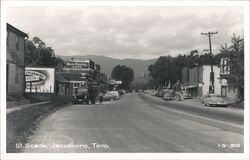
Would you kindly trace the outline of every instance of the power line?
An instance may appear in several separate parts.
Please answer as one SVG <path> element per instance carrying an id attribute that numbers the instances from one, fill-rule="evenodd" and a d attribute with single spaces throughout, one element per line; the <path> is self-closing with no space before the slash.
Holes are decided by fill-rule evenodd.
<path id="1" fill-rule="evenodd" d="M 201 36 L 202 35 L 208 36 L 209 40 L 209 47 L 211 59 L 211 63 L 210 61 L 211 65 L 211 71 L 210 78 L 212 88 L 211 91 L 213 94 L 215 89 L 214 88 L 214 77 L 213 66 L 213 62 L 212 49 L 211 40 L 211 36 L 215 35 L 213 34 L 218 34 L 217 30 L 216 32 L 209 32 L 205 33 L 201 32 Z"/>

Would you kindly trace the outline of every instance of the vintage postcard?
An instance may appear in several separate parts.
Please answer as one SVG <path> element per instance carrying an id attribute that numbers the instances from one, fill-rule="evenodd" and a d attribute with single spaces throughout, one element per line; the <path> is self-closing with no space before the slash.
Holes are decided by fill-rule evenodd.
<path id="1" fill-rule="evenodd" d="M 66 159 L 148 159 L 178 159 L 236 160 L 249 159 L 249 1 L 112 1 L 9 1 L 1 1 L 1 159 L 7 160 Z"/>

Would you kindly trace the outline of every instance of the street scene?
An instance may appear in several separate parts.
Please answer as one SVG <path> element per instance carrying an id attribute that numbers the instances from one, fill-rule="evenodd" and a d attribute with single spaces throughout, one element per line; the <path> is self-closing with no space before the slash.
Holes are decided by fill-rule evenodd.
<path id="1" fill-rule="evenodd" d="M 122 97 L 119 101 L 114 101 L 101 104 L 91 105 L 72 105 L 61 110 L 49 116 L 41 123 L 39 128 L 32 137 L 32 140 L 27 143 L 24 152 L 31 153 L 50 152 L 54 153 L 63 152 L 71 152 L 75 153 L 80 152 L 133 152 L 140 152 L 169 152 L 195 152 L 200 153 L 205 152 L 220 153 L 224 153 L 228 152 L 237 153 L 243 152 L 244 148 L 243 143 L 243 111 L 238 111 L 228 110 L 224 108 L 205 108 L 194 102 L 178 103 L 174 103 L 166 102 L 157 98 L 142 94 L 132 93 L 128 93 Z M 40 143 L 40 147 L 36 146 Z M 81 147 L 78 145 L 86 145 Z"/>
<path id="2" fill-rule="evenodd" d="M 132 7 L 96 7 L 38 6 L 31 8 L 23 6 L 21 7 L 9 7 L 7 12 L 6 35 L 7 50 L 6 57 L 7 130 L 6 143 L 7 153 L 181 153 L 244 153 L 244 45 L 244 9 L 240 6 L 218 6 L 212 7 L 196 6 L 180 7 L 176 6 Z M 34 23 L 38 16 L 40 25 Z"/>

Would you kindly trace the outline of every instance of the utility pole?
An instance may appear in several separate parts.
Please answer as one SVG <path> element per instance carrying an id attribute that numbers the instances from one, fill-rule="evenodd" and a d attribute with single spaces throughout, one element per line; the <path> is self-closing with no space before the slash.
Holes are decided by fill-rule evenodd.
<path id="1" fill-rule="evenodd" d="M 211 59 L 210 65 L 211 63 L 211 72 L 210 77 L 211 85 L 212 87 L 211 92 L 214 93 L 214 89 L 215 91 L 214 86 L 214 79 L 213 64 L 213 60 L 212 49 L 211 40 L 211 36 L 215 34 L 218 34 L 218 32 L 209 32 L 205 33 L 201 32 L 201 35 L 205 35 L 208 36 L 209 40 L 209 47 Z"/>

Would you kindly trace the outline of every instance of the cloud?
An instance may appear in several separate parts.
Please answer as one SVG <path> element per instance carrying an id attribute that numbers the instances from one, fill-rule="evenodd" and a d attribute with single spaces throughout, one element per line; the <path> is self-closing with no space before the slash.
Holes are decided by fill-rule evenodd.
<path id="1" fill-rule="evenodd" d="M 230 41 L 230 38 L 233 33 L 243 36 L 243 8 L 234 6 L 220 7 L 140 7 L 69 7 L 65 6 L 61 7 L 48 7 L 44 6 L 30 7 L 20 6 L 18 7 L 9 7 L 7 11 L 7 21 L 13 25 L 27 33 L 29 33 L 30 37 L 37 36 L 41 38 L 46 44 L 55 50 L 56 54 L 65 55 L 87 55 L 91 54 L 102 55 L 118 58 L 156 58 L 159 56 L 168 54 L 174 56 L 180 53 L 186 53 L 193 49 L 203 50 L 208 48 L 208 38 L 200 35 L 201 32 L 216 31 L 220 32 L 212 38 L 213 49 L 217 49 L 220 45 Z"/>

